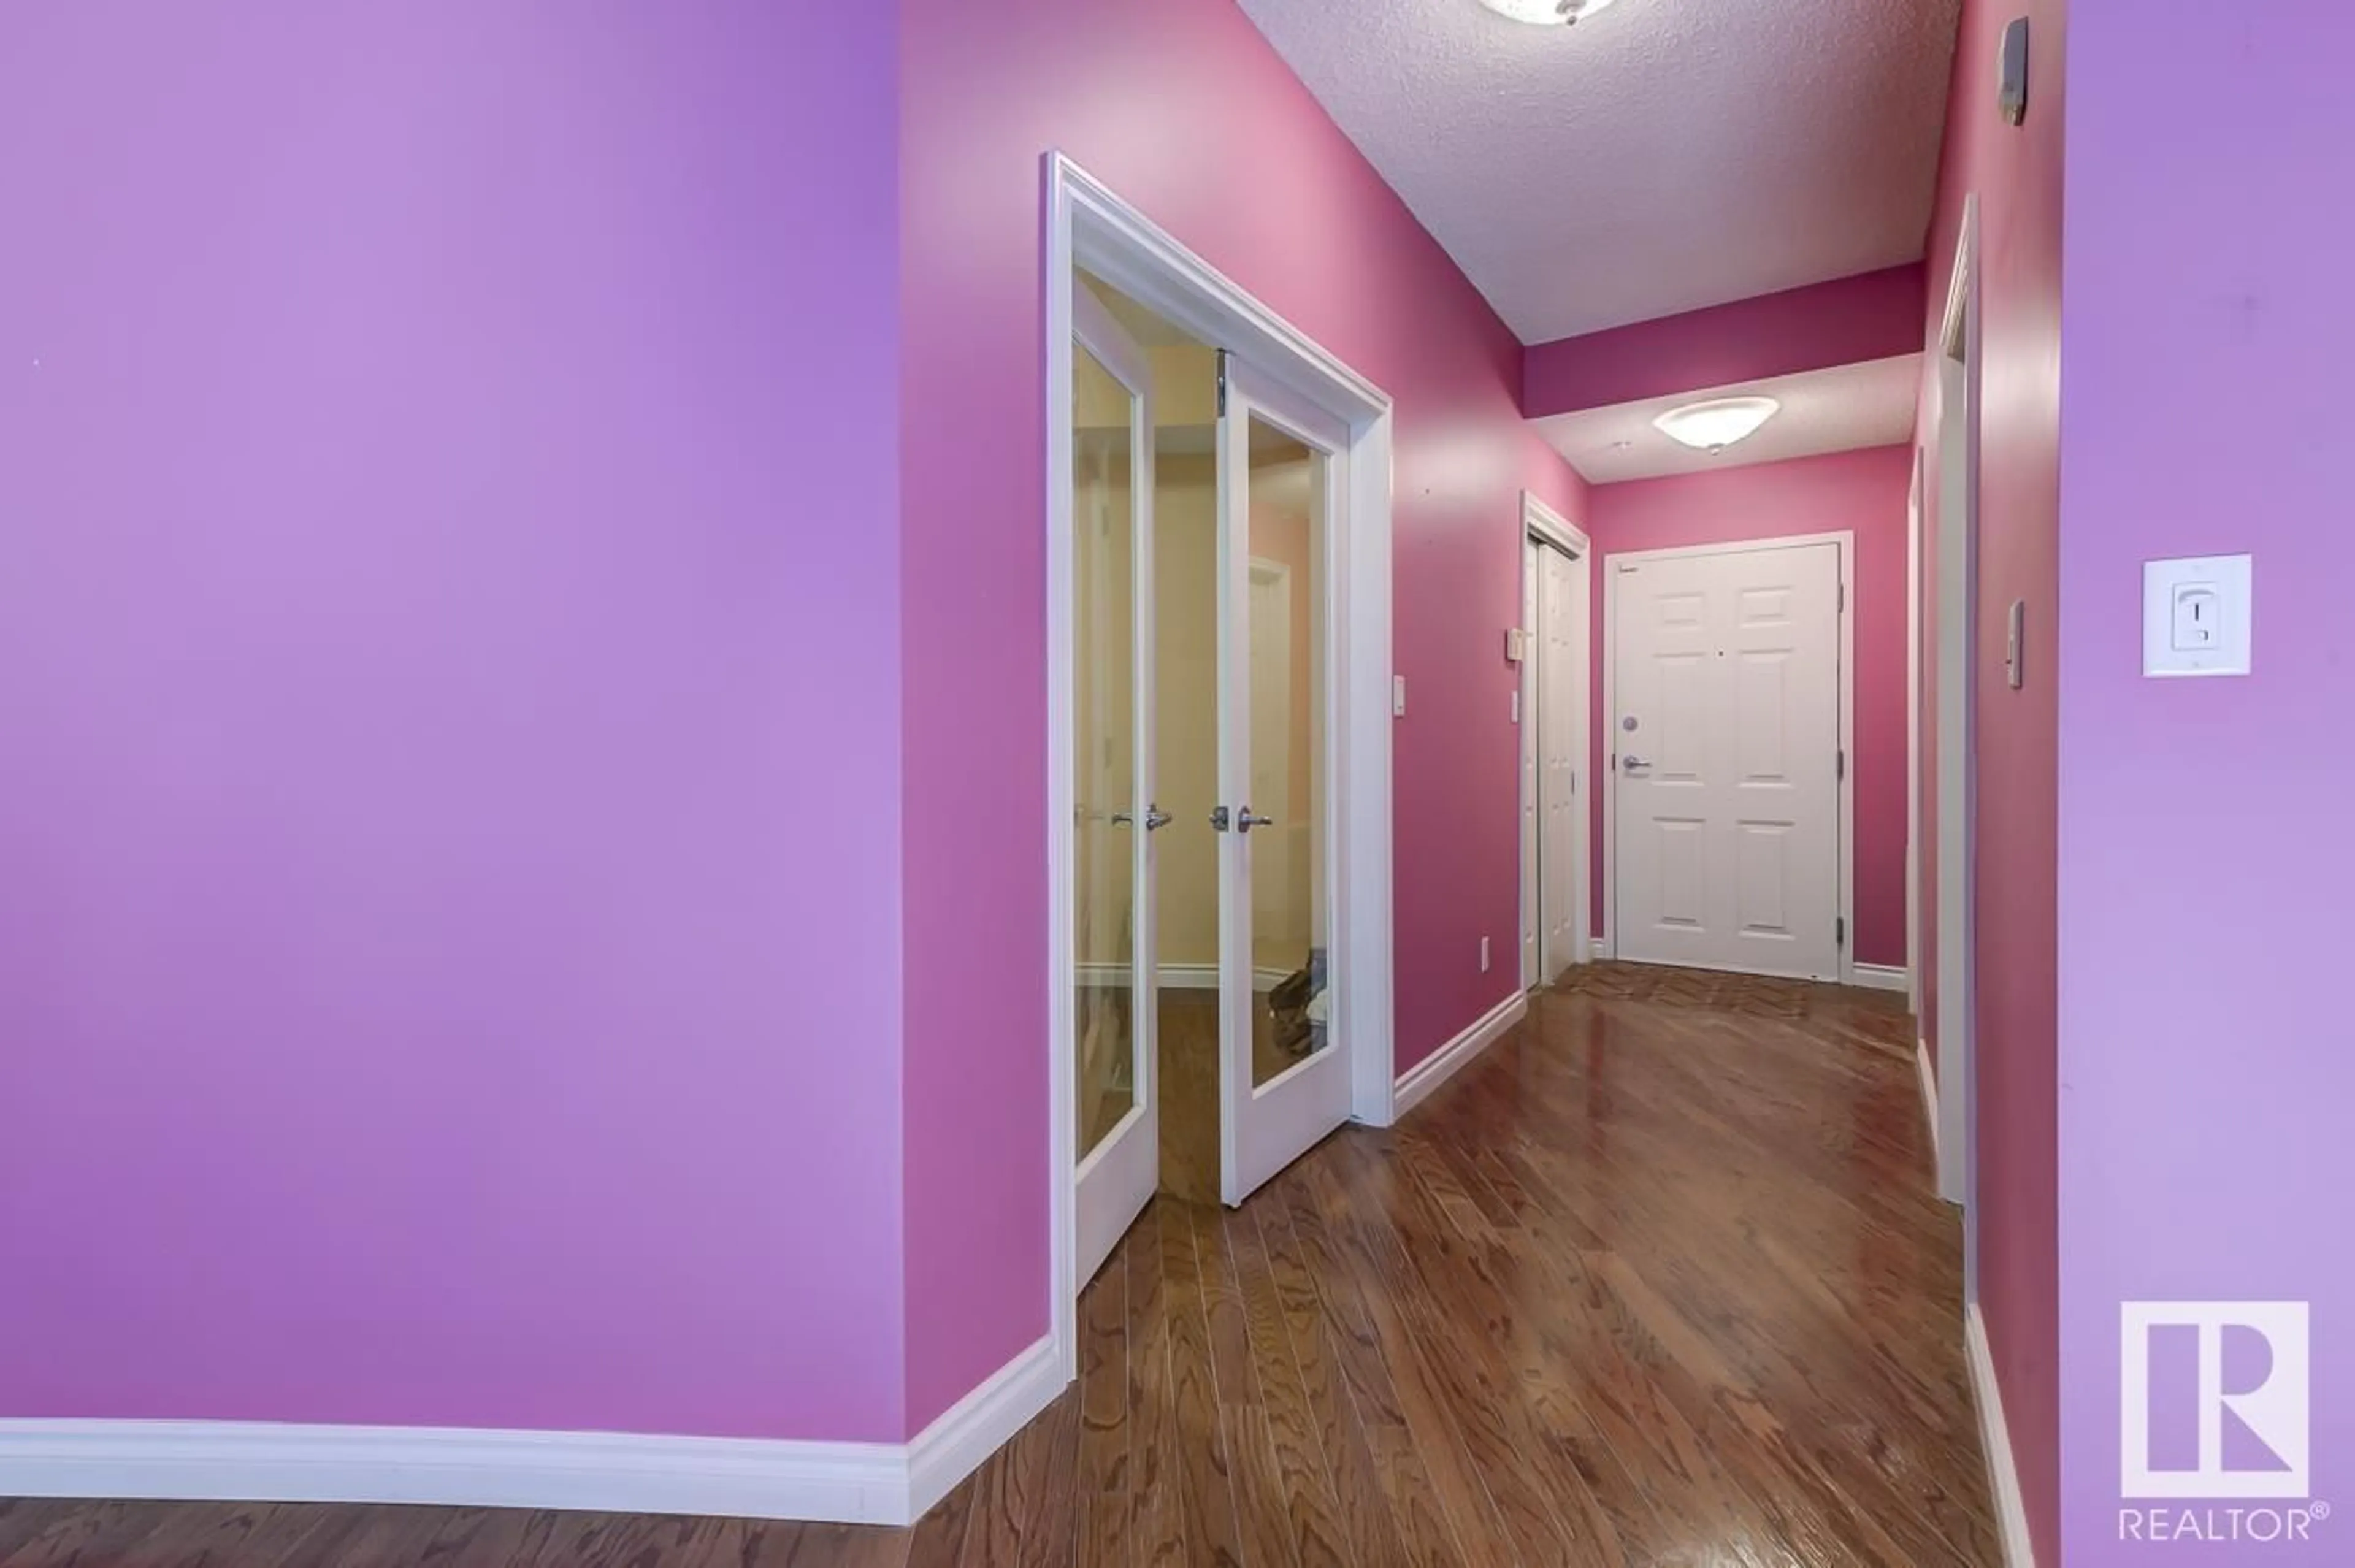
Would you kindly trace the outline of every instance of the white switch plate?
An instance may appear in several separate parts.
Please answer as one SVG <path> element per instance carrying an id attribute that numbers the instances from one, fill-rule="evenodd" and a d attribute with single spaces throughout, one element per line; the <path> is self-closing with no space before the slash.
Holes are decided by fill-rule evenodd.
<path id="1" fill-rule="evenodd" d="M 2146 677 L 2245 676 L 2251 672 L 2253 557 L 2242 554 L 2147 561 L 2144 565 L 2143 667 Z"/>
<path id="2" fill-rule="evenodd" d="M 1483 974 L 1488 972 L 1491 961 L 1490 947 L 1490 937 L 1483 936 L 1480 940 L 1480 969 Z"/>
<path id="3" fill-rule="evenodd" d="M 1406 683 L 1403 675 L 1393 677 L 1393 717 L 1404 717 L 1407 710 Z"/>

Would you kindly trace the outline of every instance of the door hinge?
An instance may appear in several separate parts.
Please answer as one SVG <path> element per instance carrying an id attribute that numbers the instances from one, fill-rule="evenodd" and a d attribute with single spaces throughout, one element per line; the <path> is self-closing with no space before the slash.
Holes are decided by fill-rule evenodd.
<path id="1" fill-rule="evenodd" d="M 1836 779 L 1845 781 L 1846 763 L 1845 750 L 1841 749 L 1836 752 Z"/>
<path id="2" fill-rule="evenodd" d="M 1228 351 L 1222 349 L 1218 352 L 1216 376 L 1216 414 L 1223 418 L 1228 411 L 1229 375 L 1228 370 L 1229 356 Z"/>
<path id="3" fill-rule="evenodd" d="M 1838 611 L 1844 613 L 1847 600 L 1847 585 L 1843 582 L 1838 586 L 1838 595 L 1837 607 Z"/>
<path id="4" fill-rule="evenodd" d="M 1846 927 L 1845 917 L 1836 917 L 1836 946 L 1845 947 Z"/>

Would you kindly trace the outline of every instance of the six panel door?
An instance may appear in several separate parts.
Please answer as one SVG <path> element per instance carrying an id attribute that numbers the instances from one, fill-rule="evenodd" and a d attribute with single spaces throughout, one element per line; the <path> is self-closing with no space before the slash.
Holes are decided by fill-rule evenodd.
<path id="1" fill-rule="evenodd" d="M 1828 980 L 1839 976 L 1839 545 L 1822 543 L 1614 562 L 1614 681 L 1608 741 L 1617 774 L 1615 947 L 1623 959 Z"/>

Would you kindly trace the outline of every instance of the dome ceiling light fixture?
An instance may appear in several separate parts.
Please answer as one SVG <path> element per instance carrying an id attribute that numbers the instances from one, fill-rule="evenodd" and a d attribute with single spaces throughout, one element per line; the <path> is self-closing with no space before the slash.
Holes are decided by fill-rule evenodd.
<path id="1" fill-rule="evenodd" d="M 1715 454 L 1755 433 L 1782 407 L 1777 400 L 1769 397 L 1751 396 L 1714 400 L 1678 407 L 1661 413 L 1652 421 L 1656 428 L 1683 445 Z"/>
<path id="2" fill-rule="evenodd" d="M 1540 26 L 1569 26 L 1598 13 L 1611 4 L 1613 0 L 1480 0 L 1492 12 L 1516 21 Z"/>

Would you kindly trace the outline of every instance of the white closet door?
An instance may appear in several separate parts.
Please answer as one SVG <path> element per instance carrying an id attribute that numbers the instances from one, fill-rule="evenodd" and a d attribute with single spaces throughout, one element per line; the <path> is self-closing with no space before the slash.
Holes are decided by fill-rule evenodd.
<path id="1" fill-rule="evenodd" d="M 1542 891 L 1544 873 L 1541 851 L 1542 741 L 1542 630 L 1540 605 L 1545 549 L 1534 540 L 1524 540 L 1522 626 L 1532 629 L 1533 645 L 1525 651 L 1520 672 L 1520 783 L 1522 875 L 1521 880 L 1521 977 L 1524 987 L 1550 982 L 1543 956 L 1541 926 L 1546 918 Z"/>
<path id="2" fill-rule="evenodd" d="M 1542 977 L 1550 985 L 1572 964 L 1584 961 L 1585 879 L 1582 874 L 1588 799 L 1581 782 L 1586 768 L 1587 741 L 1585 721 L 1589 664 L 1588 572 L 1585 563 L 1553 547 L 1540 548 L 1540 601 L 1536 656 L 1539 662 L 1542 890 L 1544 919 Z"/>

